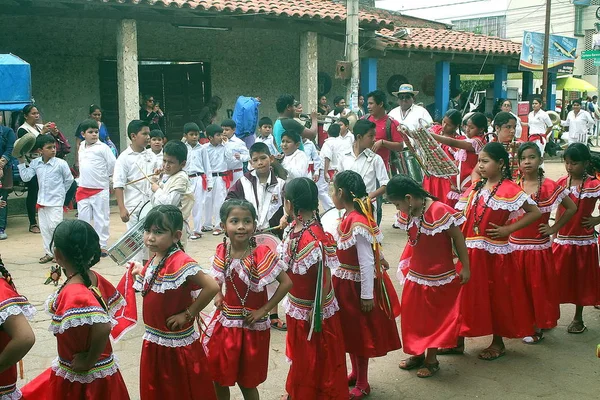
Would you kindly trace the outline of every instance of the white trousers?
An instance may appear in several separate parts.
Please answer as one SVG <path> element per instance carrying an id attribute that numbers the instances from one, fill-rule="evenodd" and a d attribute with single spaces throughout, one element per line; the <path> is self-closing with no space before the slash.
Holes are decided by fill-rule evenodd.
<path id="1" fill-rule="evenodd" d="M 204 211 L 205 199 L 207 192 L 203 188 L 202 181 L 202 176 L 198 176 L 196 177 L 190 178 L 191 185 L 194 192 L 194 198 L 195 196 L 194 205 L 192 211 L 193 229 L 190 231 L 200 232 L 202 227 L 202 219 Z"/>
<path id="2" fill-rule="evenodd" d="M 109 189 L 105 189 L 100 192 L 92 196 L 82 200 L 77 203 L 78 213 L 78 219 L 92 224 L 92 219 L 94 229 L 99 237 L 101 249 L 106 249 L 109 236 L 110 213 L 109 200 Z"/>
<path id="3" fill-rule="evenodd" d="M 318 190 L 318 197 L 322 207 L 325 212 L 335 206 L 329 194 L 329 183 L 326 182 L 324 178 L 324 170 L 320 175 L 319 179 L 316 183 Z"/>
<path id="4" fill-rule="evenodd" d="M 51 247 L 52 237 L 58 224 L 63 221 L 63 206 L 47 206 L 45 207 L 41 207 L 38 211 L 39 225 L 43 243 L 44 250 L 46 255 L 54 256 Z"/>
<path id="5" fill-rule="evenodd" d="M 211 228 L 218 227 L 220 222 L 220 217 L 219 215 L 220 209 L 224 202 L 227 192 L 224 180 L 219 176 L 213 178 L 214 180 L 213 189 L 209 192 L 207 192 L 204 201 L 204 213 L 202 222 L 202 226 L 206 228 Z"/>

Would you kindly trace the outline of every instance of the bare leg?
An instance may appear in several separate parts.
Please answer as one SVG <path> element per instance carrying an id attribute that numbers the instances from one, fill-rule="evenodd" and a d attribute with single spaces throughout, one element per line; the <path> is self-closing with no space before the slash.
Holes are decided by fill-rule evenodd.
<path id="1" fill-rule="evenodd" d="M 433 364 L 437 362 L 437 353 L 438 349 L 436 348 L 428 348 L 426 354 L 425 359 L 425 363 L 428 364 Z"/>
<path id="2" fill-rule="evenodd" d="M 230 400 L 230 391 L 229 387 L 219 385 L 218 383 L 214 382 L 213 382 L 215 389 L 216 395 L 219 400 Z"/>
<path id="3" fill-rule="evenodd" d="M 583 310 L 584 307 L 582 306 L 576 305 L 576 309 L 575 314 L 573 320 L 583 322 L 583 318 L 582 314 Z"/>
<path id="4" fill-rule="evenodd" d="M 239 386 L 245 400 L 259 400 L 259 394 L 257 388 L 245 388 L 241 386 Z"/>

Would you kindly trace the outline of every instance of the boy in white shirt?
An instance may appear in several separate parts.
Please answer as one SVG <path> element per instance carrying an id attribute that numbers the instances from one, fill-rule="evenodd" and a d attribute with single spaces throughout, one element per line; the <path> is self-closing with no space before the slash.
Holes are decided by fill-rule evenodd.
<path id="1" fill-rule="evenodd" d="M 228 167 L 228 173 L 230 174 L 231 184 L 234 184 L 237 180 L 243 176 L 243 164 L 248 162 L 250 158 L 249 152 L 245 142 L 237 137 L 235 134 L 236 123 L 230 119 L 226 119 L 221 123 L 221 127 L 223 130 L 223 142 L 228 152 L 228 159 L 227 163 Z"/>
<path id="2" fill-rule="evenodd" d="M 192 211 L 192 215 L 194 226 L 193 234 L 189 237 L 192 241 L 202 237 L 202 217 L 205 201 L 205 194 L 211 191 L 213 186 L 213 181 L 212 172 L 206 148 L 199 143 L 200 129 L 196 123 L 191 122 L 184 125 L 184 137 L 186 141 L 187 153 L 187 161 L 183 170 L 186 172 L 191 183 L 195 199 Z"/>
<path id="3" fill-rule="evenodd" d="M 324 170 L 323 161 L 318 152 L 314 143 L 306 138 L 304 138 L 303 141 L 304 147 L 304 151 L 309 159 L 309 166 L 308 171 L 310 176 L 317 185 L 318 189 L 318 197 L 324 210 L 326 211 L 334 207 L 334 203 L 329 195 L 329 185 L 324 178 Z"/>
<path id="4" fill-rule="evenodd" d="M 227 166 L 228 155 L 222 139 L 223 129 L 219 126 L 215 124 L 211 124 L 206 129 L 206 133 L 210 143 L 204 145 L 207 152 L 213 179 L 213 187 L 212 191 L 208 192 L 205 197 L 204 214 L 202 228 L 202 232 L 206 232 L 213 231 L 213 235 L 217 236 L 224 232 L 219 227 L 220 221 L 219 212 L 231 183 L 230 177 Z"/>
<path id="5" fill-rule="evenodd" d="M 56 141 L 52 135 L 38 135 L 33 150 L 40 150 L 41 156 L 35 159 L 27 167 L 24 157 L 19 158 L 18 168 L 21 179 L 25 182 L 29 182 L 33 177 L 37 176 L 39 187 L 37 203 L 39 223 L 45 254 L 38 262 L 43 263 L 53 261 L 53 252 L 50 246 L 55 228 L 63 219 L 63 206 L 67 192 L 74 180 L 68 165 L 64 160 L 56 157 Z"/>
<path id="6" fill-rule="evenodd" d="M 277 156 L 280 154 L 275 144 L 273 136 L 272 137 L 273 124 L 272 120 L 268 117 L 264 117 L 259 120 L 258 127 L 258 134 L 255 141 L 265 143 L 267 146 L 271 155 L 273 156 Z"/>
<path id="7" fill-rule="evenodd" d="M 299 135 L 292 131 L 285 131 L 281 137 L 281 145 L 284 156 L 282 163 L 283 168 L 287 171 L 287 177 L 286 182 L 288 182 L 295 178 L 302 177 L 310 177 L 308 172 L 309 160 L 305 152 L 299 149 L 300 147 L 301 139 Z"/>
<path id="8" fill-rule="evenodd" d="M 150 148 L 155 155 L 158 163 L 162 166 L 163 149 L 165 136 L 163 132 L 159 129 L 151 130 L 149 136 L 150 138 Z"/>
<path id="9" fill-rule="evenodd" d="M 345 117 L 341 117 L 336 124 L 340 125 L 340 134 L 339 136 L 340 142 L 344 143 L 347 148 L 351 148 L 355 140 L 355 138 L 353 134 L 350 130 L 349 124 L 349 120 Z M 347 150 L 343 152 L 345 153 L 347 151 Z"/>
<path id="10" fill-rule="evenodd" d="M 78 159 L 80 174 L 78 181 L 78 186 L 75 196 L 78 207 L 78 219 L 93 224 L 95 230 L 99 237 L 103 257 L 107 256 L 106 250 L 109 233 L 110 216 L 109 191 L 110 178 L 113 174 L 116 160 L 112 150 L 106 144 L 99 140 L 99 127 L 97 121 L 89 119 L 82 122 L 80 128 L 84 139 L 81 143 L 78 152 Z"/>
<path id="11" fill-rule="evenodd" d="M 321 149 L 321 156 L 324 161 L 324 177 L 326 182 L 329 183 L 333 181 L 333 178 L 338 168 L 339 159 L 341 155 L 345 153 L 350 149 L 346 148 L 345 151 L 340 153 L 341 143 L 339 140 L 339 135 L 342 127 L 338 124 L 331 124 L 327 132 L 329 137 L 325 140 Z"/>
<path id="12" fill-rule="evenodd" d="M 129 229 L 136 225 L 139 217 L 138 213 L 150 199 L 152 193 L 149 180 L 143 178 L 153 175 L 161 166 L 152 150 L 146 148 L 149 142 L 149 134 L 150 130 L 147 122 L 139 120 L 134 120 L 129 123 L 127 132 L 132 144 L 119 155 L 116 162 L 113 179 L 113 185 L 121 219 Z M 144 248 L 132 259 L 140 262 L 147 259 L 147 252 Z"/>

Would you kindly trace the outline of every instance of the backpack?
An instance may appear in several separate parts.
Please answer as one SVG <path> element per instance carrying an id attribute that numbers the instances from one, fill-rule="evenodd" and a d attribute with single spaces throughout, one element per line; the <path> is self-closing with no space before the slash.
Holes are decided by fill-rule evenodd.
<path id="1" fill-rule="evenodd" d="M 236 124 L 236 129 L 235 133 L 238 138 L 243 138 L 254 134 L 258 121 L 258 107 L 260 103 L 258 100 L 252 97 L 239 96 L 236 102 L 232 117 L 233 120 Z"/>

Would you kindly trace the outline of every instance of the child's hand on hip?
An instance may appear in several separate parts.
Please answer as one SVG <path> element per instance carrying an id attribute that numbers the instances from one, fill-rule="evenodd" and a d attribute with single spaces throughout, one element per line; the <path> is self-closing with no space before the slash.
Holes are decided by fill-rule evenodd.
<path id="1" fill-rule="evenodd" d="M 166 320 L 166 326 L 172 331 L 180 330 L 185 325 L 190 322 L 190 321 L 186 312 L 182 312 L 171 316 Z"/>
<path id="2" fill-rule="evenodd" d="M 76 372 L 84 372 L 89 370 L 93 367 L 93 363 L 91 363 L 88 359 L 88 353 L 84 352 L 85 353 L 78 353 L 74 355 L 71 365 L 71 368 Z"/>
<path id="3" fill-rule="evenodd" d="M 254 323 L 262 318 L 266 316 L 267 312 L 265 311 L 261 308 L 262 309 L 255 310 L 250 312 L 248 316 L 246 316 L 245 321 L 246 325 L 250 325 Z"/>

